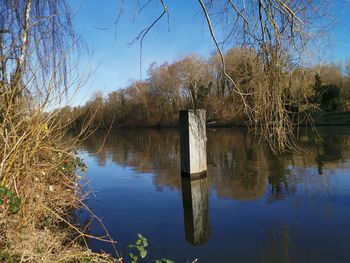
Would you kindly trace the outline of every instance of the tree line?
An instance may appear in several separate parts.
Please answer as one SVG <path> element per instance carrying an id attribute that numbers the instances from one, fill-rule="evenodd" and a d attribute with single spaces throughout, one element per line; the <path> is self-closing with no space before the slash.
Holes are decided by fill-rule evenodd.
<path id="1" fill-rule="evenodd" d="M 224 53 L 226 72 L 235 82 L 239 92 L 233 92 L 223 78 L 218 55 L 214 53 L 208 60 L 195 55 L 190 55 L 178 60 L 173 63 L 151 64 L 148 70 L 148 79 L 133 81 L 128 87 L 114 91 L 104 96 L 99 92 L 83 106 L 73 107 L 68 106 L 61 109 L 59 116 L 64 116 L 67 123 L 70 127 L 80 129 L 89 120 L 93 128 L 104 128 L 128 126 L 133 127 L 173 126 L 177 124 L 179 110 L 190 108 L 204 108 L 207 112 L 207 120 L 211 122 L 240 124 L 247 120 L 246 107 L 254 108 L 255 101 L 263 99 L 260 95 L 263 88 L 265 76 L 263 66 L 255 50 L 248 48 L 233 48 Z M 344 63 L 319 65 L 312 67 L 298 67 L 291 70 L 284 68 L 279 69 L 283 84 L 281 94 L 285 107 L 289 113 L 313 112 L 320 111 L 328 112 L 337 111 L 347 111 L 350 107 L 350 62 Z"/>

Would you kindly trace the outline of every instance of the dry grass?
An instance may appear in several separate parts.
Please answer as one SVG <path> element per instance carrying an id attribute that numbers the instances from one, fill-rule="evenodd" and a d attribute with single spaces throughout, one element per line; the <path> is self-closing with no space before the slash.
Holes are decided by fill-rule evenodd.
<path id="1" fill-rule="evenodd" d="M 77 140 L 76 138 L 68 144 L 63 144 L 63 138 L 65 131 L 53 114 L 44 113 L 42 108 L 32 107 L 32 101 L 20 97 L 14 98 L 12 86 L 1 82 L 0 105 L 0 188 L 6 189 L 21 200 L 18 212 L 11 210 L 11 198 L 0 194 L 0 198 L 4 201 L 0 208 L 0 261 L 11 262 L 117 262 L 112 257 L 106 254 L 97 254 L 90 251 L 87 246 L 87 238 L 97 238 L 110 243 L 114 242 L 107 233 L 104 237 L 93 237 L 81 230 L 70 218 L 75 209 L 83 206 L 83 200 L 86 193 L 80 190 L 78 182 L 79 176 L 75 170 L 82 165 L 73 153 Z"/>

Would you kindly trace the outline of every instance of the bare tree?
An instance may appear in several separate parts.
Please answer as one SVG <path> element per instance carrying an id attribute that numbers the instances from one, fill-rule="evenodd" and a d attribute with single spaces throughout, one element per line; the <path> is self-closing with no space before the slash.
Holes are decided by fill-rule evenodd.
<path id="1" fill-rule="evenodd" d="M 11 97 L 13 101 L 17 99 L 25 92 L 33 94 L 44 93 L 43 87 L 52 87 L 52 93 L 55 87 L 56 95 L 62 95 L 61 91 L 66 91 L 68 86 L 67 75 L 68 74 L 67 67 L 69 60 L 68 53 L 72 53 L 72 49 L 78 47 L 71 20 L 70 11 L 66 1 L 49 1 L 17 0 L 13 1 L 5 0 L 0 2 L 0 28 L 6 29 L 9 33 L 4 36 L 2 62 L 7 71 L 10 75 L 4 76 L 4 80 L 12 85 L 3 86 L 12 88 L 1 92 Z"/>

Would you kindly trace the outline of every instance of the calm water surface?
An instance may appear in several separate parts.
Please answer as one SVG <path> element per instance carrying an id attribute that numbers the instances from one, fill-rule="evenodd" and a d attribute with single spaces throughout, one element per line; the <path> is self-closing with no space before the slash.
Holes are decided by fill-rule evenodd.
<path id="1" fill-rule="evenodd" d="M 286 154 L 277 158 L 273 156 L 266 145 L 260 144 L 244 130 L 234 129 L 208 129 L 208 169 L 207 178 L 192 181 L 181 178 L 180 168 L 179 136 L 176 129 L 157 130 L 153 129 L 125 130 L 112 131 L 106 139 L 102 147 L 106 135 L 100 131 L 82 143 L 79 153 L 88 166 L 88 177 L 96 194 L 88 199 L 87 203 L 98 216 L 102 218 L 112 237 L 118 241 L 117 249 L 127 257 L 127 245 L 134 242 L 139 232 L 148 238 L 150 246 L 146 262 L 152 262 L 153 259 L 165 257 L 179 262 L 190 262 L 196 258 L 201 262 L 350 262 L 350 129 L 335 127 L 320 129 L 323 141 L 304 131 L 300 137 L 300 142 L 304 149 L 304 153 Z M 112 253 L 112 248 L 107 244 L 90 239 L 89 244 L 94 251 L 103 250 Z M 90 225 L 89 231 L 95 235 L 103 235 L 103 229 L 95 222 Z M 83 222 L 87 215 L 82 212 L 80 217 Z"/>

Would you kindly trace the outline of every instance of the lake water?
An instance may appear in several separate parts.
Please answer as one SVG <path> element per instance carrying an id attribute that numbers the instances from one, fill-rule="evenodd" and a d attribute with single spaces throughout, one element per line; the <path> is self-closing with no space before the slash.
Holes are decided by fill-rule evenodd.
<path id="1" fill-rule="evenodd" d="M 127 245 L 135 242 L 138 232 L 147 237 L 149 243 L 148 254 L 145 262 L 152 262 L 157 258 L 167 258 L 179 262 L 191 262 L 197 258 L 201 262 L 350 262 L 350 129 L 335 127 L 320 128 L 321 139 L 304 130 L 299 137 L 304 153 L 286 154 L 279 157 L 273 156 L 266 145 L 257 143 L 255 138 L 242 129 L 208 129 L 207 153 L 208 171 L 206 178 L 192 181 L 181 177 L 180 168 L 179 136 L 176 129 L 154 129 L 122 130 L 111 131 L 107 138 L 103 132 L 97 132 L 82 144 L 79 150 L 79 154 L 88 166 L 88 177 L 95 192 L 86 202 L 96 215 L 101 217 L 111 236 L 118 242 L 117 249 L 128 259 Z M 113 253 L 112 247 L 108 244 L 91 239 L 88 244 L 94 252 L 102 250 Z M 94 221 L 87 230 L 93 235 L 103 235 L 103 229 Z M 87 215 L 82 212 L 79 216 L 83 222 Z"/>

